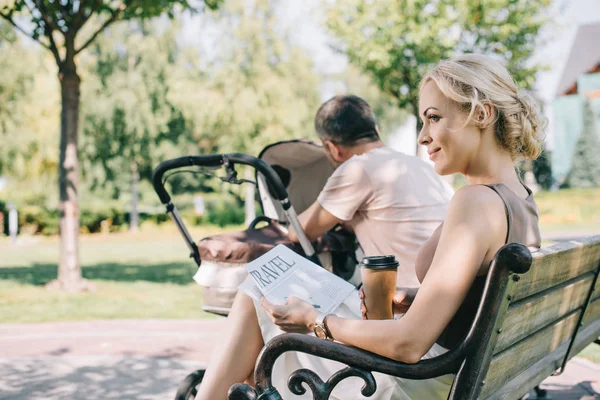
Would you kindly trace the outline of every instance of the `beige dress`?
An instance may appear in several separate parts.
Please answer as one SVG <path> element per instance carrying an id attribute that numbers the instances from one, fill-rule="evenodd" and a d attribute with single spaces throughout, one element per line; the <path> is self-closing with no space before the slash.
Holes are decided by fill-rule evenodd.
<path id="1" fill-rule="evenodd" d="M 525 199 L 520 199 L 504 185 L 488 185 L 499 194 L 505 205 L 508 223 L 507 242 L 521 243 L 533 248 L 540 246 L 540 237 L 537 221 L 538 212 L 530 190 L 528 189 L 529 196 Z M 377 373 L 373 373 L 377 383 L 377 392 L 368 399 L 386 400 L 391 399 L 397 400 L 446 399 L 450 390 L 454 375 L 449 375 L 427 380 L 410 380 Z M 313 399 L 310 389 L 302 396 L 292 395 L 287 386 L 287 380 L 292 373 L 302 368 L 307 368 L 315 372 L 325 381 L 336 372 L 346 367 L 344 364 L 298 352 L 287 352 L 278 358 L 273 369 L 273 383 L 284 400 L 303 399 Z M 462 307 L 450 325 L 456 328 L 444 333 L 445 343 L 450 343 L 460 339 L 474 316 L 474 310 L 481 296 L 479 282 L 484 282 L 481 276 L 476 281 L 465 302 L 474 302 L 475 307 Z M 360 378 L 353 377 L 345 380 L 336 386 L 330 398 L 336 400 L 367 399 L 360 394 L 360 389 L 364 383 Z M 335 312 L 340 317 L 351 319 L 361 319 L 359 295 L 354 291 Z M 259 304 L 255 303 L 260 326 L 265 343 L 282 332 L 272 322 L 268 314 Z M 422 359 L 430 358 L 445 353 L 447 349 L 436 343 Z"/>

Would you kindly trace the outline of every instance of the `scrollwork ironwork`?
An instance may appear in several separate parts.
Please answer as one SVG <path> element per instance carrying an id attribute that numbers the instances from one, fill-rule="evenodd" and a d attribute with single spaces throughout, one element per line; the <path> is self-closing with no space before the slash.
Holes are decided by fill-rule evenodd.
<path id="1" fill-rule="evenodd" d="M 291 392 L 297 395 L 301 395 L 306 393 L 306 388 L 301 384 L 306 383 L 313 393 L 313 399 L 318 400 L 327 400 L 335 387 L 339 383 L 343 380 L 350 377 L 358 377 L 363 379 L 365 383 L 361 389 L 362 396 L 371 397 L 376 392 L 376 382 L 371 372 L 359 368 L 347 367 L 333 374 L 326 383 L 313 371 L 306 369 L 301 369 L 294 372 L 288 380 L 288 386 Z"/>

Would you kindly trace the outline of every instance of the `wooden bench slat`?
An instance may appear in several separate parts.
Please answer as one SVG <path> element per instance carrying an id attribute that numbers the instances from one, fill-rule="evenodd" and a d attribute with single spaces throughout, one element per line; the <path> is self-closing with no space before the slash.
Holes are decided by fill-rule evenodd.
<path id="1" fill-rule="evenodd" d="M 554 351 L 563 343 L 570 340 L 579 321 L 580 311 L 577 311 L 565 318 L 527 338 L 493 357 L 485 380 L 486 382 L 482 391 L 482 398 L 494 392 L 504 385 L 530 366 Z"/>
<path id="2" fill-rule="evenodd" d="M 600 235 L 592 237 L 584 238 L 580 240 L 560 243 L 552 246 L 543 248 L 533 254 L 534 259 L 530 271 L 522 275 L 520 281 L 516 286 L 513 295 L 514 300 L 516 301 L 562 283 L 597 268 L 600 257 Z"/>
<path id="3" fill-rule="evenodd" d="M 586 277 L 566 286 L 559 286 L 548 291 L 534 295 L 511 305 L 508 310 L 503 325 L 503 332 L 498 338 L 494 351 L 495 355 L 518 341 L 547 326 L 578 308 L 583 306 L 591 287 L 594 275 L 590 272 Z"/>
<path id="4" fill-rule="evenodd" d="M 589 305 L 583 320 L 583 324 L 584 326 L 595 320 L 600 320 L 600 297 L 596 297 Z"/>
<path id="5" fill-rule="evenodd" d="M 546 356 L 515 377 L 504 386 L 492 393 L 492 390 L 486 390 L 485 385 L 480 398 L 488 400 L 496 400 L 519 399 L 531 390 L 532 387 L 538 385 L 555 371 L 559 369 L 568 349 L 569 341 L 567 340 L 554 351 L 550 353 Z M 589 324 L 582 329 L 578 334 L 570 355 L 571 358 L 582 350 L 600 334 L 600 320 L 596 320 L 593 324 Z"/>

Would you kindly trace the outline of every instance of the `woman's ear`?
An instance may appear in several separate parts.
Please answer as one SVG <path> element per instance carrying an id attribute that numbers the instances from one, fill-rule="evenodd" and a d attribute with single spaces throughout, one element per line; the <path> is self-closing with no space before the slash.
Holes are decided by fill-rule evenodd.
<path id="1" fill-rule="evenodd" d="M 479 124 L 480 128 L 484 129 L 491 125 L 495 122 L 496 116 L 496 111 L 492 104 L 488 103 L 483 103 L 479 109 L 477 113 L 477 123 Z"/>

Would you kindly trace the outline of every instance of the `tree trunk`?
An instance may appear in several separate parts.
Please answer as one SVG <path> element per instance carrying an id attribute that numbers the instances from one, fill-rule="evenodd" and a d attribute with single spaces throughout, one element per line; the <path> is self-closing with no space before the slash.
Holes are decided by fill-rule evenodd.
<path id="1" fill-rule="evenodd" d="M 60 260 L 58 270 L 58 279 L 49 283 L 47 287 L 70 291 L 93 290 L 93 285 L 83 279 L 79 262 L 78 245 L 79 221 L 78 190 L 79 166 L 77 141 L 80 94 L 80 79 L 74 68 L 67 72 L 63 70 L 58 74 L 61 86 L 61 98 L 62 102 L 61 121 L 59 180 L 59 204 L 60 226 Z"/>
<path id="2" fill-rule="evenodd" d="M 138 167 L 136 162 L 131 162 L 131 182 L 132 186 L 130 219 L 129 230 L 130 233 L 135 233 L 138 231 L 139 227 L 138 200 L 139 196 L 138 184 L 139 182 L 139 176 Z"/>

